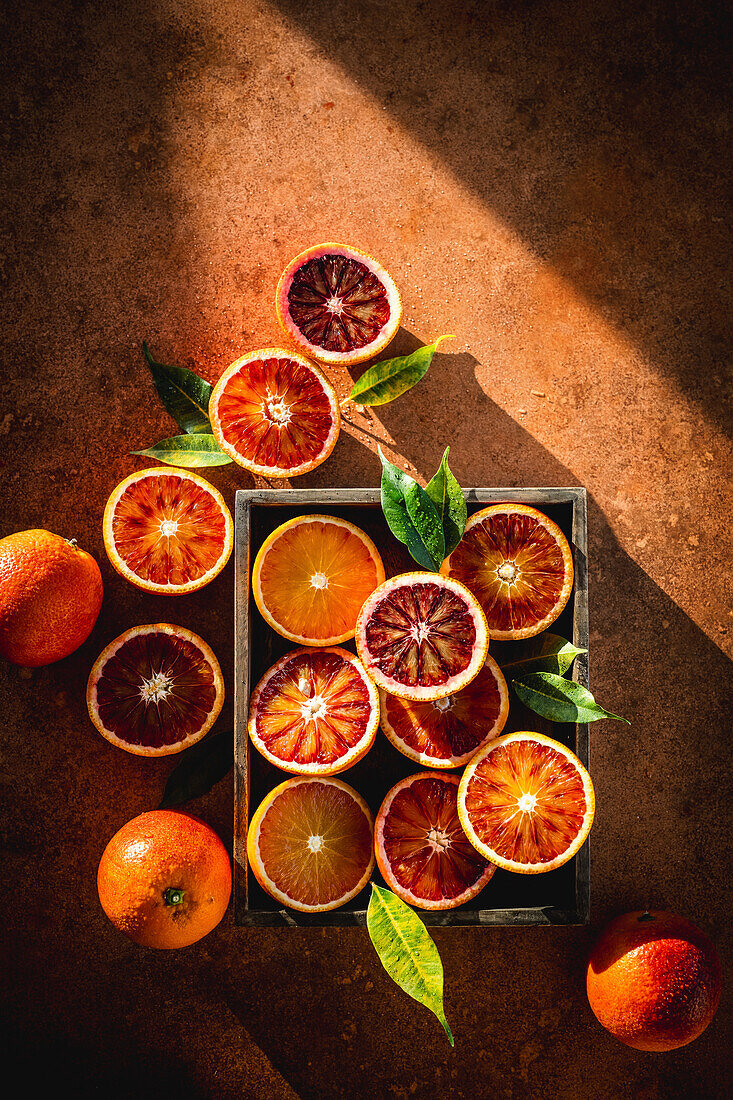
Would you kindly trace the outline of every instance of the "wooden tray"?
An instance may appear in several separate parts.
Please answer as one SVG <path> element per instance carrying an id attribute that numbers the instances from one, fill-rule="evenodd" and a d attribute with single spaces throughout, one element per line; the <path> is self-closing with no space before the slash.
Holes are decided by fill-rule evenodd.
<path id="1" fill-rule="evenodd" d="M 280 524 L 297 515 L 312 513 L 332 514 L 353 521 L 370 535 L 381 553 L 388 576 L 419 568 L 389 532 L 381 511 L 379 489 L 304 490 L 257 489 L 236 492 L 235 581 L 235 738 L 234 821 L 234 913 L 237 926 L 352 926 L 365 924 L 368 887 L 345 907 L 321 914 L 306 914 L 282 908 L 260 888 L 247 866 L 246 839 L 249 818 L 267 792 L 288 777 L 252 749 L 246 730 L 250 692 L 266 669 L 295 645 L 273 632 L 258 612 L 250 591 L 250 574 L 255 555 L 267 536 Z M 584 924 L 589 920 L 590 856 L 587 842 L 574 859 L 555 871 L 537 875 L 521 875 L 499 870 L 473 901 L 454 910 L 419 913 L 426 924 L 442 926 Z M 492 502 L 513 501 L 536 505 L 559 525 L 571 544 L 575 567 L 575 586 L 570 600 L 552 629 L 584 649 L 588 649 L 587 548 L 586 489 L 572 488 L 481 488 L 465 490 L 469 514 Z M 375 816 L 387 791 L 401 778 L 420 770 L 418 765 L 396 751 L 380 730 L 371 750 L 359 763 L 340 776 L 362 794 Z M 550 723 L 520 705 L 512 693 L 509 720 L 504 730 L 527 729 L 541 731 L 571 747 L 587 767 L 589 760 L 588 726 Z M 588 656 L 580 655 L 573 666 L 573 679 L 588 687 Z M 509 650 L 516 653 L 521 643 L 492 643 L 491 652 L 501 665 Z M 376 867 L 373 878 L 382 882 Z"/>

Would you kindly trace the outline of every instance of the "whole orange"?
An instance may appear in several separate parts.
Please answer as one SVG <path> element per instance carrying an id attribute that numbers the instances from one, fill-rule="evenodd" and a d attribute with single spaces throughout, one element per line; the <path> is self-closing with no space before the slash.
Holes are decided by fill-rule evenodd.
<path id="1" fill-rule="evenodd" d="M 138 944 L 156 948 L 173 949 L 193 944 L 214 929 L 224 916 L 230 897 L 232 880 L 229 856 L 218 835 L 200 819 L 179 811 L 154 810 L 132 819 L 113 836 L 102 855 L 98 871 L 98 892 L 102 907 L 113 924 Z"/>
<path id="2" fill-rule="evenodd" d="M 646 912 L 637 911 L 620 916 L 607 925 L 594 947 L 588 963 L 586 981 L 590 1006 L 600 1023 L 621 1042 L 639 1050 L 660 1052 L 674 1049 L 695 1040 L 707 1027 L 716 1011 L 721 993 L 721 966 L 715 947 L 704 933 L 688 920 L 669 912 L 660 911 Z"/>
<path id="3" fill-rule="evenodd" d="M 15 664 L 28 667 L 39 667 L 62 659 L 77 649 L 91 633 L 102 605 L 102 578 L 96 560 L 72 542 L 41 528 L 15 533 L 0 540 L 0 655 Z"/>

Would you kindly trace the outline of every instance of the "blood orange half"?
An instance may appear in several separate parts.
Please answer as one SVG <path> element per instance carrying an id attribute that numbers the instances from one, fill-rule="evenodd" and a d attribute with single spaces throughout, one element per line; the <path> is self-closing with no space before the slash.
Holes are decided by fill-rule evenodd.
<path id="1" fill-rule="evenodd" d="M 467 836 L 478 852 L 495 864 L 508 870 L 525 873 L 545 872 L 561 866 L 577 852 L 588 836 L 594 818 L 595 798 L 590 776 L 576 756 L 562 744 L 537 733 L 515 732 L 501 737 L 484 748 L 467 767 L 461 780 L 458 798 L 459 817 Z"/>
<path id="2" fill-rule="evenodd" d="M 469 684 L 479 673 L 487 656 L 488 634 L 485 618 L 477 600 L 464 585 L 452 579 L 426 572 L 415 572 L 397 576 L 386 581 L 368 597 L 359 615 L 355 638 L 358 653 L 368 675 L 387 693 L 414 700 L 435 700 L 454 694 Z"/>
<path id="3" fill-rule="evenodd" d="M 334 909 L 349 902 L 367 883 L 374 867 L 373 818 L 365 802 L 355 790 L 338 779 L 330 778 L 299 777 L 287 780 L 269 793 L 253 815 L 248 831 L 247 850 L 250 867 L 263 889 L 283 905 L 305 912 L 321 912 Z"/>
<path id="4" fill-rule="evenodd" d="M 441 573 L 461 581 L 477 596 L 485 612 L 491 637 L 501 641 L 532 637 L 549 627 L 563 610 L 572 590 L 574 576 L 572 554 L 567 540 L 557 524 L 535 508 L 515 503 L 501 503 L 482 509 L 470 517 L 463 538 L 441 568 Z"/>
<path id="5" fill-rule="evenodd" d="M 380 692 L 381 726 L 388 739 L 401 753 L 424 766 L 435 768 L 451 768 L 464 766 L 486 744 L 499 736 L 505 724 L 509 709 L 509 695 L 505 678 L 494 660 L 488 655 L 484 667 L 468 686 L 453 695 L 433 701 L 414 701 Z"/>
<path id="6" fill-rule="evenodd" d="M 287 521 L 270 534 L 258 552 L 253 569 L 252 584 L 254 599 L 261 614 L 276 632 L 294 642 L 307 645 L 336 645 L 353 637 L 359 612 L 367 597 L 384 581 L 385 573 L 381 558 L 372 540 L 359 528 L 345 520 L 325 515 L 305 515 Z"/>
<path id="7" fill-rule="evenodd" d="M 104 544 L 111 563 L 120 574 L 136 586 L 147 591 L 170 594 L 187 593 L 203 587 L 221 572 L 231 553 L 233 542 L 233 526 L 230 513 L 220 493 L 204 479 L 186 470 L 159 468 L 152 468 L 131 474 L 114 489 L 105 508 L 103 523 Z"/>
<path id="8" fill-rule="evenodd" d="M 268 477 L 289 477 L 306 473 L 324 462 L 334 448 L 340 429 L 340 411 L 333 389 L 319 369 L 303 357 L 281 348 L 271 347 L 250 353 L 237 360 L 225 370 L 215 386 L 210 399 L 209 412 L 213 432 L 220 448 L 236 462 L 253 473 Z"/>
<path id="9" fill-rule="evenodd" d="M 385 348 L 398 330 L 402 315 L 402 304 L 398 290 L 390 274 L 369 255 L 351 247 L 335 243 L 326 243 L 309 249 L 294 258 L 286 268 L 279 281 L 276 296 L 276 307 L 278 319 L 285 332 L 304 353 L 324 363 L 356 364 L 375 356 Z"/>
<path id="10" fill-rule="evenodd" d="M 210 647 L 197 635 L 182 627 L 164 623 L 135 627 L 126 631 L 107 646 L 94 663 L 87 685 L 87 702 L 90 718 L 99 732 L 111 743 L 133 754 L 145 756 L 161 756 L 176 753 L 196 743 L 207 733 L 220 713 L 224 698 L 224 686 L 220 666 Z"/>
<path id="11" fill-rule="evenodd" d="M 250 739 L 260 753 L 276 766 L 288 772 L 311 775 L 332 775 L 351 767 L 371 748 L 379 721 L 379 702 L 377 690 L 354 655 L 337 646 L 316 650 L 303 648 L 287 654 L 262 676 L 251 698 L 248 727 Z"/>
<path id="12" fill-rule="evenodd" d="M 407 903 L 424 909 L 437 910 L 454 908 L 475 897 L 493 875 L 496 868 L 479 855 L 466 837 L 458 816 L 457 793 L 460 779 L 456 776 L 422 772 L 403 779 L 392 788 L 382 803 L 375 825 L 375 850 L 378 867 L 389 887 Z"/>

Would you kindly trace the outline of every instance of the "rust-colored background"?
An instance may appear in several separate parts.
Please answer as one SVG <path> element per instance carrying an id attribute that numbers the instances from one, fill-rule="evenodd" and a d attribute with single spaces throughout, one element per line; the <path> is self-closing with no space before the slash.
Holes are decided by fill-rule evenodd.
<path id="1" fill-rule="evenodd" d="M 645 905 L 674 907 L 706 928 L 725 955 L 729 906 L 727 752 L 732 618 L 726 598 L 731 470 L 725 383 L 728 266 L 724 172 L 728 150 L 726 33 L 714 3 L 623 0 L 392 3 L 388 0 L 120 0 L 110 3 L 8 0 L 0 27 L 4 65 L 2 163 L 8 206 L 2 229 L 2 533 L 39 525 L 75 538 L 99 558 L 105 579 L 105 607 L 91 639 L 73 658 L 42 670 L 0 669 L 4 780 L 3 971 L 10 1061 L 24 1066 L 24 1092 L 155 1098 L 488 1097 L 610 1100 L 725 1096 L 730 995 L 700 1041 L 666 1057 L 634 1052 L 615 1043 L 594 1023 L 582 984 L 584 956 L 594 930 L 613 913 Z M 375 437 L 420 477 L 431 476 L 445 444 L 463 485 L 586 485 L 590 493 L 591 683 L 600 702 L 634 721 L 594 727 L 591 758 L 599 805 L 592 840 L 592 928 L 456 930 L 435 933 L 446 970 L 446 1009 L 457 1039 L 451 1052 L 435 1020 L 389 983 L 363 931 L 233 930 L 231 916 L 205 941 L 177 955 L 140 950 L 113 931 L 96 902 L 95 869 L 106 840 L 129 818 L 156 805 L 173 761 L 137 759 L 105 744 L 87 720 L 82 692 L 91 662 L 103 645 L 128 625 L 168 619 L 196 629 L 214 646 L 232 682 L 232 566 L 200 595 L 168 600 L 136 592 L 111 571 L 101 543 L 101 511 L 112 486 L 141 462 L 127 454 L 176 430 L 156 400 L 139 348 L 144 337 L 163 361 L 190 365 L 212 379 L 240 352 L 279 341 L 272 296 L 280 269 L 303 246 L 333 237 L 362 246 L 385 262 L 404 291 L 405 317 L 397 348 L 456 332 L 419 387 L 395 404 L 348 423 L 330 460 L 299 485 L 376 485 Z M 230 840 L 231 780 L 191 806 Z M 249 475 L 229 466 L 210 475 L 230 502 Z M 345 372 L 332 372 L 341 397 L 351 385 Z"/>

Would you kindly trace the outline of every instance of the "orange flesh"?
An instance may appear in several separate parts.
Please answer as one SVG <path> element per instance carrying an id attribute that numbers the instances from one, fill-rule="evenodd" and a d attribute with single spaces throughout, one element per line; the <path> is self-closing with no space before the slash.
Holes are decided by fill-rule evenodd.
<path id="1" fill-rule="evenodd" d="M 390 868 L 400 885 L 418 898 L 433 902 L 457 898 L 476 883 L 485 872 L 488 865 L 468 841 L 458 818 L 457 803 L 458 783 L 444 777 L 418 778 L 395 795 L 383 824 L 383 842 Z"/>
<path id="2" fill-rule="evenodd" d="M 112 523 L 115 548 L 129 569 L 142 579 L 156 584 L 181 585 L 201 578 L 213 568 L 222 556 L 226 538 L 226 522 L 219 505 L 213 496 L 199 485 L 182 477 L 149 475 L 134 482 L 125 489 L 115 507 Z"/>
<path id="3" fill-rule="evenodd" d="M 329 351 L 346 352 L 361 348 L 372 342 L 389 319 L 390 309 L 385 287 L 365 265 L 352 258 L 333 254 L 329 254 L 307 261 L 295 274 L 288 293 L 288 308 L 293 322 L 311 344 Z"/>
<path id="4" fill-rule="evenodd" d="M 199 649 L 187 639 L 164 633 L 148 633 L 129 638 L 104 664 L 96 688 L 98 713 L 106 728 L 129 744 L 154 748 L 178 743 L 202 729 L 211 713 L 217 695 L 213 669 Z"/>
<path id="5" fill-rule="evenodd" d="M 478 764 L 469 782 L 465 800 L 467 813 L 478 838 L 500 857 L 522 863 L 549 863 L 568 849 L 581 830 L 587 808 L 582 779 L 576 768 L 565 756 L 549 746 L 528 740 L 521 740 L 498 746 Z M 519 803 L 523 798 L 528 808 L 523 810 Z"/>
<path id="6" fill-rule="evenodd" d="M 298 361 L 288 358 L 268 358 L 247 362 L 229 379 L 218 401 L 218 418 L 224 439 L 244 458 L 254 464 L 284 470 L 294 468 L 313 461 L 321 455 L 334 425 L 333 411 L 327 394 L 317 374 Z"/>
<path id="7" fill-rule="evenodd" d="M 283 532 L 267 552 L 260 573 L 260 587 L 263 601 L 274 620 L 297 636 L 317 640 L 353 635 L 360 609 L 367 598 L 384 578 L 365 543 L 346 527 L 319 521 L 297 524 Z"/>
<path id="8" fill-rule="evenodd" d="M 520 630 L 540 622 L 553 611 L 561 595 L 566 575 L 566 564 L 553 534 L 533 517 L 520 513 L 497 513 L 485 518 L 467 531 L 450 559 L 450 575 L 465 584 L 479 600 L 486 615 L 489 631 Z M 503 568 L 513 579 L 503 580 L 498 571 Z"/>
<path id="9" fill-rule="evenodd" d="M 336 901 L 358 885 L 371 862 L 373 849 L 372 827 L 363 810 L 349 794 L 338 787 L 314 780 L 288 788 L 279 794 L 267 809 L 260 825 L 258 847 L 262 864 L 271 881 L 287 896 L 304 904 L 314 906 Z"/>
<path id="10" fill-rule="evenodd" d="M 464 600 L 455 592 L 432 582 L 420 582 L 393 588 L 374 608 L 366 624 L 366 642 L 372 662 L 381 672 L 401 684 L 412 686 L 444 685 L 453 677 L 463 672 L 470 664 L 476 639 L 474 620 Z"/>
<path id="11" fill-rule="evenodd" d="M 384 694 L 384 704 L 391 727 L 402 741 L 417 752 L 436 758 L 449 759 L 462 756 L 478 748 L 494 727 L 501 711 L 501 697 L 496 679 L 489 667 L 485 666 L 471 684 L 454 695 L 436 702 L 411 701 Z"/>
<path id="12" fill-rule="evenodd" d="M 353 664 L 336 653 L 298 654 L 269 678 L 260 695 L 257 706 L 256 732 L 270 753 L 285 762 L 328 764 L 337 761 L 352 749 L 363 737 L 369 724 L 373 711 L 367 687 Z"/>

